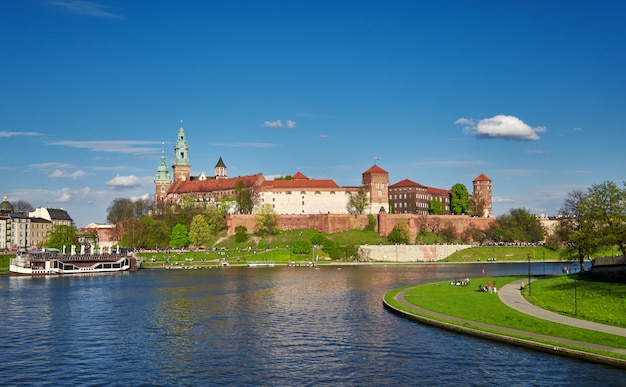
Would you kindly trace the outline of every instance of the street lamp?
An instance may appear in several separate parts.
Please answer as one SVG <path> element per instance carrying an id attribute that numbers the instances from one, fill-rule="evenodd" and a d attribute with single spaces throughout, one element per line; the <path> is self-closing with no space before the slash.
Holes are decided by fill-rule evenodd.
<path id="1" fill-rule="evenodd" d="M 531 260 L 531 255 L 529 254 L 527 255 L 528 259 L 528 282 L 529 296 L 531 296 L 531 268 L 530 264 Z"/>

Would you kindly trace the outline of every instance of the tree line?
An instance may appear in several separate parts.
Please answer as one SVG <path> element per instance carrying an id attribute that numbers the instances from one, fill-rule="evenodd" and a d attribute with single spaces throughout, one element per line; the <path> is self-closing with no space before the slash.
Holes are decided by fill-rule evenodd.
<path id="1" fill-rule="evenodd" d="M 426 220 L 422 223 L 417 238 L 410 240 L 408 223 L 400 221 L 387 237 L 388 243 L 438 243 L 475 242 L 483 244 L 518 243 L 544 243 L 549 248 L 560 251 L 565 258 L 578 259 L 583 267 L 584 260 L 606 247 L 614 246 L 626 256 L 626 184 L 621 187 L 611 181 L 591 186 L 586 191 L 576 190 L 569 192 L 557 216 L 559 220 L 553 232 L 547 233 L 537 216 L 524 208 L 511 209 L 508 213 L 498 216 L 487 230 L 472 230 L 458 236 L 452 223 L 439 219 Z M 191 195 L 183 196 L 178 204 L 157 206 L 151 198 L 134 200 L 126 198 L 115 199 L 107 210 L 107 222 L 116 225 L 115 236 L 122 246 L 138 248 L 174 248 L 205 245 L 226 229 L 226 214 L 234 208 L 236 212 L 251 213 L 255 202 L 253 193 L 244 194 L 243 188 L 239 193 L 239 199 L 225 200 L 219 205 L 198 205 Z M 277 232 L 278 216 L 270 204 L 263 204 L 255 214 L 255 226 L 260 234 L 271 234 Z M 74 244 L 77 237 L 72 227 L 65 226 L 56 228 L 48 240 L 47 247 L 57 247 Z M 363 189 L 351 195 L 348 205 L 353 213 L 361 213 L 367 208 Z M 452 208 L 462 211 L 471 212 L 471 199 L 464 194 L 468 191 L 461 187 L 454 192 L 460 192 Z M 247 231 L 245 227 L 237 230 L 236 236 L 237 240 L 246 240 Z M 372 216 L 366 229 L 375 230 L 375 220 Z"/>

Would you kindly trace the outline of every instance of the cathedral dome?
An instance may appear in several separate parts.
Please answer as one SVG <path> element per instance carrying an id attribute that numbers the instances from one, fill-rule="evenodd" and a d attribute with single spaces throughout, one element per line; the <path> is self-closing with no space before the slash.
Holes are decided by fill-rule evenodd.
<path id="1" fill-rule="evenodd" d="M 4 196 L 4 200 L 0 203 L 0 212 L 5 213 L 10 213 L 14 211 L 13 205 L 8 201 L 8 197 L 6 196 Z"/>

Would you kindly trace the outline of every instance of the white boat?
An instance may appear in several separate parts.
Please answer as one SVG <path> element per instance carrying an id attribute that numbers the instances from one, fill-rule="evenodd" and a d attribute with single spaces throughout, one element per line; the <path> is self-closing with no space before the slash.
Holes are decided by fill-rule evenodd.
<path id="1" fill-rule="evenodd" d="M 107 272 L 130 271 L 137 270 L 142 262 L 131 254 L 60 254 L 54 251 L 38 250 L 19 254 L 10 261 L 9 270 L 11 275 L 35 276 L 44 275 L 76 274 L 99 273 Z"/>
<path id="2" fill-rule="evenodd" d="M 249 267 L 274 267 L 275 265 L 275 263 L 271 261 L 262 261 L 258 262 L 248 262 L 247 265 Z"/>

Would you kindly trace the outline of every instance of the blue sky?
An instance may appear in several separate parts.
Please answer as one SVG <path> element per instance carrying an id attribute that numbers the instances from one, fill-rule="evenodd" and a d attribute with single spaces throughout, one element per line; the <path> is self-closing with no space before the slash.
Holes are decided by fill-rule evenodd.
<path id="1" fill-rule="evenodd" d="M 391 184 L 407 178 L 424 185 L 448 189 L 459 182 L 471 189 L 473 179 L 483 172 L 493 180 L 495 216 L 523 207 L 534 213 L 555 214 L 570 191 L 611 180 L 621 184 L 624 179 L 624 144 L 626 120 L 626 4 L 613 1 L 139 1 L 24 0 L 0 2 L 1 59 L 0 64 L 0 194 L 32 204 L 66 209 L 79 227 L 106 219 L 106 209 L 116 197 L 136 198 L 154 194 L 153 182 L 163 146 L 170 166 L 180 119 L 185 123 L 193 174 L 211 174 L 220 155 L 224 159 L 229 177 L 262 172 L 267 177 L 301 172 L 313 179 L 332 179 L 342 186 L 360 186 L 361 174 L 376 162 L 389 173 Z"/>

